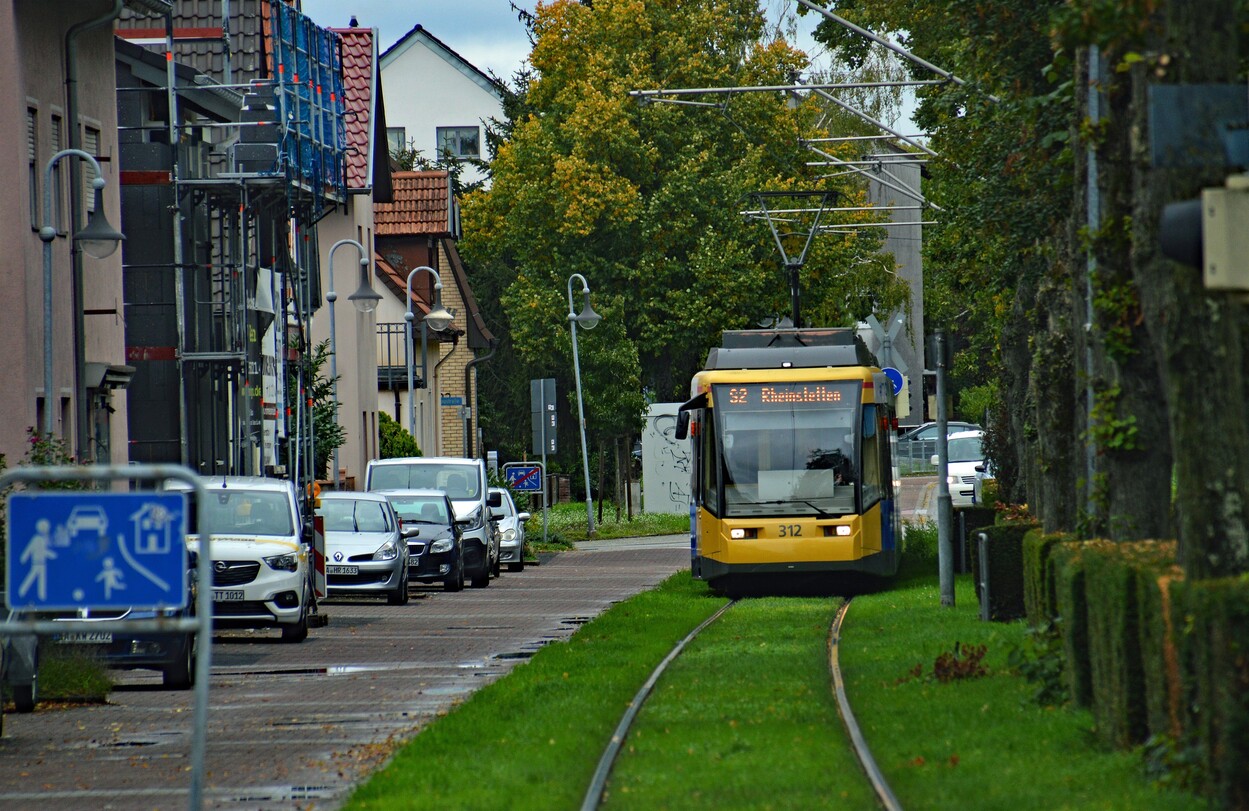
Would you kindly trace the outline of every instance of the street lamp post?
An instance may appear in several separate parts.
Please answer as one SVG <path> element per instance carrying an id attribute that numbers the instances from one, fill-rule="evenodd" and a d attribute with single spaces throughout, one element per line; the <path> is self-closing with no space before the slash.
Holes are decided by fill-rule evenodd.
<path id="1" fill-rule="evenodd" d="M 587 535 L 593 535 L 594 527 L 587 452 L 584 410 L 579 365 L 577 338 L 577 323 L 588 329 L 593 329 L 602 318 L 590 306 L 590 291 L 586 278 L 577 272 L 568 278 L 568 301 L 569 307 L 567 319 L 570 324 L 576 388 L 579 414 L 579 429 L 586 497 L 587 517 Z M 579 315 L 574 313 L 572 282 L 575 278 L 581 281 L 584 302 L 582 311 Z"/>
<path id="2" fill-rule="evenodd" d="M 409 431 L 414 438 L 419 438 L 416 428 L 414 386 L 414 363 L 411 350 L 412 342 L 412 324 L 415 318 L 412 307 L 412 279 L 419 271 L 427 271 L 435 277 L 433 307 L 421 320 L 422 371 L 421 388 L 428 388 L 427 330 L 431 328 L 436 331 L 442 331 L 452 324 L 454 316 L 442 306 L 441 293 L 443 286 L 440 274 L 434 268 L 427 266 L 418 266 L 410 271 L 406 279 L 405 346 L 405 356 L 407 376 L 409 424 Z"/>
<path id="3" fill-rule="evenodd" d="M 365 314 L 373 311 L 382 297 L 372 289 L 369 272 L 369 261 L 364 246 L 358 241 L 351 239 L 341 239 L 331 246 L 328 256 L 329 271 L 326 297 L 329 307 L 330 331 L 330 374 L 335 421 L 338 419 L 338 387 L 335 306 L 337 295 L 334 289 L 334 255 L 338 248 L 349 244 L 355 246 L 358 252 L 361 276 L 361 286 L 348 297 L 359 313 Z M 333 449 L 333 481 L 335 490 L 340 489 L 339 447 Z"/>
<path id="4" fill-rule="evenodd" d="M 43 243 L 44 323 L 44 437 L 50 437 L 53 430 L 53 365 L 52 244 L 58 233 L 52 221 L 52 186 L 54 165 L 65 156 L 74 156 L 89 162 L 94 170 L 93 186 L 95 197 L 94 209 L 85 228 L 74 234 L 74 238 L 90 256 L 100 259 L 110 256 L 125 237 L 108 223 L 103 210 L 103 189 L 106 184 L 99 164 L 92 155 L 80 149 L 66 149 L 58 152 L 49 159 L 45 171 L 43 224 L 39 231 L 39 236 Z"/>

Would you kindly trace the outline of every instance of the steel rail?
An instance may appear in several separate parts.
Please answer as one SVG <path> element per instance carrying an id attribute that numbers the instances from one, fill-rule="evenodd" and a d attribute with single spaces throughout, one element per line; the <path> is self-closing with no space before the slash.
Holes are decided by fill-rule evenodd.
<path id="1" fill-rule="evenodd" d="M 637 714 L 645 702 L 654 686 L 667 667 L 700 632 L 720 618 L 737 601 L 732 599 L 694 629 L 673 648 L 666 657 L 662 660 L 636 694 L 622 717 L 601 757 L 581 806 L 581 811 L 595 811 L 601 802 L 606 783 L 621 747 Z"/>
<path id="2" fill-rule="evenodd" d="M 882 808 L 888 811 L 902 811 L 902 808 L 872 756 L 851 709 L 840 670 L 838 654 L 842 623 L 852 600 L 847 600 L 837 612 L 830 630 L 829 643 L 829 668 L 838 709 L 855 754 Z"/>

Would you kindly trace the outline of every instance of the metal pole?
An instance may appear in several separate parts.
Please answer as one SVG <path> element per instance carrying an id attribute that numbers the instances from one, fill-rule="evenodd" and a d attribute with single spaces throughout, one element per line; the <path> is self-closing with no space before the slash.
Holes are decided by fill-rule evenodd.
<path id="1" fill-rule="evenodd" d="M 955 605 L 952 538 L 952 507 L 948 478 L 948 454 L 946 392 L 946 337 L 943 330 L 937 330 L 934 335 L 937 395 L 937 420 L 938 426 L 937 449 L 938 460 L 937 479 L 938 531 L 938 552 L 940 599 L 942 607 L 951 607 Z"/>
<path id="2" fill-rule="evenodd" d="M 579 416 L 579 432 L 582 457 L 587 515 L 587 537 L 594 534 L 594 526 L 586 440 L 586 428 L 579 365 L 577 338 L 577 317 L 574 313 L 572 282 L 575 277 L 582 282 L 582 292 L 588 295 L 589 289 L 588 284 L 584 277 L 575 273 L 568 279 L 568 293 L 569 309 L 567 318 L 570 324 L 573 357 Z"/>
<path id="3" fill-rule="evenodd" d="M 334 255 L 338 248 L 348 244 L 356 247 L 360 257 L 359 261 L 363 271 L 367 269 L 368 259 L 364 246 L 357 241 L 349 238 L 339 240 L 332 245 L 328 254 L 328 283 L 326 297 L 329 307 L 330 331 L 330 372 L 335 423 L 338 423 L 339 404 L 338 387 L 335 306 L 337 295 L 334 289 Z M 335 490 L 341 489 L 341 481 L 339 459 L 339 446 L 333 448 L 333 471 L 332 478 Z"/>
<path id="4" fill-rule="evenodd" d="M 421 381 L 422 389 L 428 390 L 429 386 L 428 381 L 427 332 L 427 324 L 423 317 L 421 323 L 421 366 L 422 370 Z M 419 426 L 422 438 L 422 444 L 426 444 L 423 439 L 424 425 L 424 408 L 426 396 L 422 395 L 420 406 Z M 432 450 L 434 455 L 438 455 L 439 449 L 437 442 L 432 442 Z"/>
<path id="5" fill-rule="evenodd" d="M 412 308 L 412 279 L 419 271 L 427 271 L 435 277 L 435 300 L 440 306 L 442 283 L 441 277 L 436 269 L 428 266 L 418 266 L 410 271 L 406 278 L 405 347 L 405 355 L 408 389 L 409 432 L 414 438 L 418 437 L 415 405 L 414 364 L 411 348 L 413 340 L 412 331 L 412 323 L 415 318 Z M 427 373 L 426 344 L 426 324 L 422 317 L 422 388 L 428 388 L 428 382 L 425 377 Z M 422 408 L 422 429 L 423 427 L 423 406 Z"/>

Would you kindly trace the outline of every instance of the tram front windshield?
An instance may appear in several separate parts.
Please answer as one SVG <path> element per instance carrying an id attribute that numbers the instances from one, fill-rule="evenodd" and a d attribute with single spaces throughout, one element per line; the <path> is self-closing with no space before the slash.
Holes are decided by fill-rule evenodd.
<path id="1" fill-rule="evenodd" d="M 854 514 L 859 484 L 856 431 L 861 382 L 842 382 L 767 383 L 713 386 L 717 447 L 722 463 L 724 517 Z"/>

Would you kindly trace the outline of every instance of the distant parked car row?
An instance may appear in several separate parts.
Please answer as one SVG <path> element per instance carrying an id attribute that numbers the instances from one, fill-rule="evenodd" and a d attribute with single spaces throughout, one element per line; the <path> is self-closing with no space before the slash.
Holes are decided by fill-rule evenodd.
<path id="1" fill-rule="evenodd" d="M 407 604 L 411 583 L 441 583 L 446 591 L 487 587 L 506 562 L 510 571 L 523 571 L 526 512 L 519 512 L 507 489 L 489 487 L 484 462 L 475 459 L 414 457 L 372 461 L 367 467 L 364 492 L 335 491 L 322 494 L 314 512 L 324 520 L 326 596 L 365 595 L 384 597 L 391 606 Z M 214 626 L 228 628 L 277 628 L 284 642 L 303 642 L 318 613 L 312 573 L 313 521 L 302 517 L 295 484 L 287 480 L 257 477 L 216 476 L 203 479 L 207 496 L 200 504 L 190 497 L 187 525 L 212 534 L 212 597 Z M 166 688 L 185 689 L 193 685 L 197 644 L 194 633 L 137 635 L 120 632 L 113 630 L 36 639 L 33 635 L 5 637 L 2 677 L 14 696 L 18 711 L 30 712 L 38 699 L 37 678 L 40 643 L 90 646 L 111 667 L 160 669 Z M 192 564 L 187 573 L 187 608 L 172 614 L 193 616 L 197 583 L 194 562 L 200 546 L 198 534 L 186 536 Z M 38 618 L 119 620 L 140 615 L 134 612 L 80 612 L 41 614 Z M 188 491 L 190 485 L 173 481 L 167 488 Z"/>

